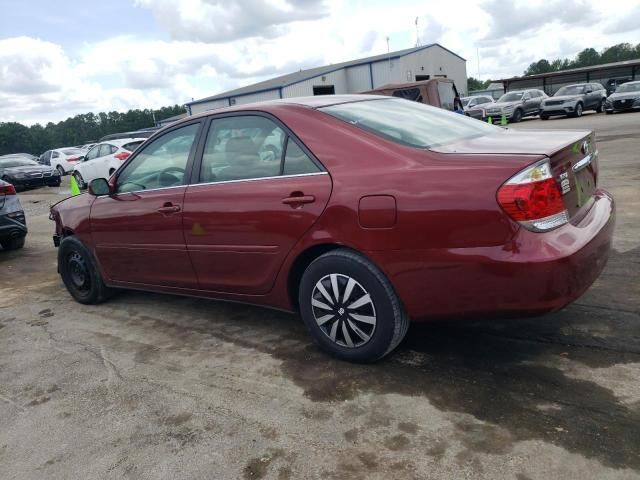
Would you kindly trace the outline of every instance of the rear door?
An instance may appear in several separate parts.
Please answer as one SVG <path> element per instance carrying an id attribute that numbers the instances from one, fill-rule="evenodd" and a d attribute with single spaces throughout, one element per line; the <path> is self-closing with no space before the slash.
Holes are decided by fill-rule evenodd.
<path id="1" fill-rule="evenodd" d="M 106 276 L 112 280 L 140 285 L 148 285 L 187 288 L 197 288 L 197 280 L 186 249 L 183 232 L 183 203 L 200 128 L 200 121 L 174 128 L 155 139 L 139 151 L 122 169 L 114 180 L 115 191 L 112 195 L 97 197 L 92 205 L 91 214 L 92 235 L 98 260 Z"/>
<path id="2" fill-rule="evenodd" d="M 215 118 L 210 125 L 199 169 L 197 184 L 190 185 L 186 192 L 184 206 L 184 233 L 189 254 L 196 272 L 200 288 L 211 291 L 245 294 L 264 294 L 270 291 L 284 259 L 296 243 L 315 222 L 323 211 L 331 193 L 332 184 L 329 175 L 307 149 L 281 124 L 271 117 L 256 115 L 234 115 Z"/>
<path id="3" fill-rule="evenodd" d="M 99 157 L 100 145 L 96 145 L 89 150 L 85 156 L 84 160 L 78 165 L 78 169 L 82 176 L 84 181 L 88 183 L 94 179 L 102 176 L 98 174 L 97 161 Z"/>

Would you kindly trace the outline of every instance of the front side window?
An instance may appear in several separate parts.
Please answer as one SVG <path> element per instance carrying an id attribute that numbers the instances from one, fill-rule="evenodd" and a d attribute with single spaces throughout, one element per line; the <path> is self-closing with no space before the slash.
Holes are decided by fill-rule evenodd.
<path id="1" fill-rule="evenodd" d="M 87 153 L 85 157 L 85 161 L 89 161 L 98 158 L 99 154 L 100 147 L 101 146 L 97 145 L 87 152 Z"/>
<path id="2" fill-rule="evenodd" d="M 185 185 L 186 181 L 186 170 L 188 161 L 200 124 L 196 123 L 173 130 L 163 135 L 144 147 L 142 151 L 130 162 L 118 176 L 116 190 L 119 193 Z"/>
<path id="3" fill-rule="evenodd" d="M 203 154 L 200 176 L 200 182 L 216 182 L 271 177 L 280 175 L 282 156 L 286 134 L 278 125 L 271 120 L 260 116 L 247 115 L 222 118 L 214 120 L 211 125 Z"/>
<path id="4" fill-rule="evenodd" d="M 387 139 L 404 145 L 421 148 L 430 148 L 458 141 L 496 133 L 503 132 L 500 128 L 468 117 L 424 104 L 398 99 L 389 98 L 354 102 L 334 105 L 318 109 L 362 129 Z"/>

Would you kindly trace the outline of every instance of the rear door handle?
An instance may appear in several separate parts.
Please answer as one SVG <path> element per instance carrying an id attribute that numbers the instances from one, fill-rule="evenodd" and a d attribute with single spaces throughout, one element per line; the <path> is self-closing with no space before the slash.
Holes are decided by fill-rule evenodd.
<path id="1" fill-rule="evenodd" d="M 164 214 L 178 213 L 181 209 L 180 206 L 169 204 L 165 204 L 164 206 L 157 209 L 158 212 Z"/>
<path id="2" fill-rule="evenodd" d="M 315 197 L 312 195 L 304 195 L 300 196 L 293 196 L 282 199 L 282 203 L 291 205 L 292 204 L 305 204 L 312 203 L 315 201 Z"/>

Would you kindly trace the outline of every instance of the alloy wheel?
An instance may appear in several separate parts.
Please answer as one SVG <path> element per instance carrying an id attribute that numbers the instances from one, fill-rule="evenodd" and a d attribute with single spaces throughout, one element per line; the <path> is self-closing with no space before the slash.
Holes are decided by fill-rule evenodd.
<path id="1" fill-rule="evenodd" d="M 359 282 L 346 275 L 333 273 L 325 276 L 316 283 L 311 296 L 312 309 L 315 321 L 322 332 L 335 343 L 343 347 L 352 348 L 360 347 L 369 342 L 375 332 L 377 321 L 376 310 L 370 294 Z"/>

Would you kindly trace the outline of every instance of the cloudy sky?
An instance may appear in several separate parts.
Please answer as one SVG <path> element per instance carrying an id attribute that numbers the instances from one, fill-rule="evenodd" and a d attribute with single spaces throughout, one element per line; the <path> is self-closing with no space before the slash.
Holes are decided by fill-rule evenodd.
<path id="1" fill-rule="evenodd" d="M 532 62 L 542 58 L 571 57 L 585 47 L 601 48 L 622 42 L 640 43 L 640 0 L 609 2 L 585 0 L 479 0 L 475 1 L 409 0 L 116 0 L 89 2 L 85 0 L 0 0 L 0 121 L 17 121 L 28 124 L 60 121 L 78 113 L 157 107 L 190 101 L 291 71 L 383 53 L 387 51 L 386 36 L 390 38 L 391 51 L 411 47 L 416 43 L 415 17 L 419 17 L 419 43 L 438 42 L 467 59 L 467 74 L 484 79 L 518 75 Z"/>

